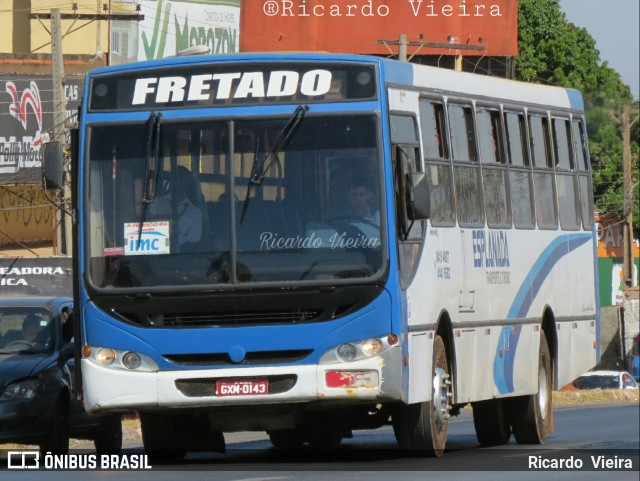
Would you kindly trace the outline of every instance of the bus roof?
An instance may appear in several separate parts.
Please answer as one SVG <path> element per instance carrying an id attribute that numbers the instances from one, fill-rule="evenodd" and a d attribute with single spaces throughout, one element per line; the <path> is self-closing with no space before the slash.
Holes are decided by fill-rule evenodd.
<path id="1" fill-rule="evenodd" d="M 498 99 L 503 102 L 523 103 L 561 109 L 584 110 L 584 105 L 581 93 L 574 89 L 522 82 L 479 74 L 460 72 L 442 68 L 416 64 L 367 55 L 302 52 L 256 52 L 219 55 L 207 55 L 181 56 L 98 68 L 91 71 L 90 76 L 111 73 L 123 73 L 141 69 L 184 66 L 210 62 L 240 63 L 251 62 L 320 62 L 337 61 L 353 63 L 373 63 L 379 65 L 385 83 L 398 86 L 425 88 L 450 96 L 461 96 L 477 98 Z"/>

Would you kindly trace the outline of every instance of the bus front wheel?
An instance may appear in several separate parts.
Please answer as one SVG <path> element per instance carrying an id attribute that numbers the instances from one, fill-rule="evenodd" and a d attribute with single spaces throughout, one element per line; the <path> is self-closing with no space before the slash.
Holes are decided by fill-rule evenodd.
<path id="1" fill-rule="evenodd" d="M 393 417 L 393 426 L 396 439 L 402 448 L 416 450 L 419 454 L 437 457 L 443 456 L 446 443 L 451 406 L 451 382 L 446 352 L 442 338 L 438 335 L 434 338 L 431 377 L 432 394 L 431 400 L 414 404 L 400 404 L 396 413 Z"/>
<path id="2" fill-rule="evenodd" d="M 552 399 L 553 377 L 552 365 L 549 347 L 544 332 L 541 331 L 539 353 L 538 378 L 538 392 L 532 395 L 519 397 L 512 400 L 511 410 L 511 425 L 514 436 L 518 444 L 544 444 L 552 423 Z"/>

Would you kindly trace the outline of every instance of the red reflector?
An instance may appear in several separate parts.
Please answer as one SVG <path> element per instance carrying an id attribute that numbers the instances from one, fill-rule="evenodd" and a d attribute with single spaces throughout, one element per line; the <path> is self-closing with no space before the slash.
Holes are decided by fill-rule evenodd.
<path id="1" fill-rule="evenodd" d="M 339 388 L 342 387 L 376 387 L 378 382 L 377 371 L 327 371 L 325 377 L 327 387 Z"/>

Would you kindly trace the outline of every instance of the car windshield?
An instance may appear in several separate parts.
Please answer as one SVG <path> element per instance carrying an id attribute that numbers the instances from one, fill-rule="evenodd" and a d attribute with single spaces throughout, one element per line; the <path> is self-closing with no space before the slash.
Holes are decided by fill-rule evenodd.
<path id="1" fill-rule="evenodd" d="M 0 309 L 0 353 L 37 353 L 48 352 L 53 348 L 54 334 L 50 313 L 47 309 L 30 307 L 6 307 Z"/>
<path id="2" fill-rule="evenodd" d="M 205 285 L 236 285 L 246 283 L 305 283 L 341 279 L 358 281 L 375 275 L 383 268 L 384 237 L 381 233 L 382 188 L 380 179 L 379 124 L 376 115 L 352 114 L 313 116 L 298 109 L 287 117 L 230 121 L 166 122 L 153 115 L 146 124 L 94 126 L 89 135 L 88 215 L 85 233 L 91 283 L 97 288 Z"/>

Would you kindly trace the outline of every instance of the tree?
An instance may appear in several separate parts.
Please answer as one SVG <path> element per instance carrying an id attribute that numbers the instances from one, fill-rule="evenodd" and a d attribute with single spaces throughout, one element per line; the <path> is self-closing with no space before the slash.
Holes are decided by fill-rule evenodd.
<path id="1" fill-rule="evenodd" d="M 519 0 L 519 54 L 515 61 L 517 79 L 526 81 L 556 85 L 580 90 L 584 93 L 594 185 L 594 195 L 597 210 L 605 214 L 620 216 L 623 211 L 622 138 L 621 125 L 616 115 L 624 104 L 631 104 L 632 97 L 629 87 L 623 84 L 618 72 L 602 61 L 594 39 L 586 29 L 578 27 L 569 22 L 560 8 L 559 0 Z M 638 122 L 632 131 L 632 163 L 635 167 L 632 183 L 638 183 Z M 636 186 L 633 218 L 635 238 L 640 237 L 640 213 L 637 200 L 638 187 Z"/>

